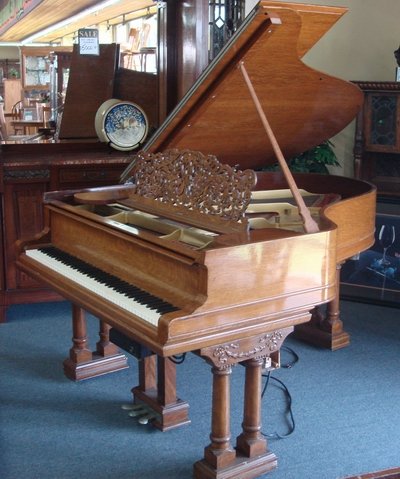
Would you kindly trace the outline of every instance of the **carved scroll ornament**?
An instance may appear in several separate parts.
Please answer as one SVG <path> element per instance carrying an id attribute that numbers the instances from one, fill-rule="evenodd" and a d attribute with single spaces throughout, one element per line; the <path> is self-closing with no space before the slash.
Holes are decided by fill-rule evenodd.
<path id="1" fill-rule="evenodd" d="M 219 216 L 223 218 L 238 221 L 242 220 L 251 198 L 251 192 L 256 182 L 256 176 L 253 170 L 238 171 L 228 165 L 222 165 L 214 155 L 204 155 L 199 152 L 187 150 L 169 150 L 162 153 L 153 154 L 140 151 L 135 158 L 134 175 L 134 181 L 136 185 L 136 194 L 162 202 L 185 207 L 206 214 Z"/>
<path id="2" fill-rule="evenodd" d="M 267 333 L 251 338 L 245 338 L 232 342 L 216 346 L 212 346 L 201 350 L 200 354 L 216 367 L 219 369 L 224 369 L 228 368 L 232 365 L 254 358 L 263 358 L 268 357 L 272 353 L 279 350 L 283 342 L 287 336 L 293 330 L 293 326 L 283 329 Z"/>

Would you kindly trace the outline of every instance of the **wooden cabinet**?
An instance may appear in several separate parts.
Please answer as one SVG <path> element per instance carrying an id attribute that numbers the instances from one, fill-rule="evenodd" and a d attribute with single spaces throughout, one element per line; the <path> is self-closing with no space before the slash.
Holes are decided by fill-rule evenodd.
<path id="1" fill-rule="evenodd" d="M 7 307 L 12 304 L 35 302 L 60 299 L 57 295 L 36 282 L 16 267 L 15 260 L 15 244 L 17 240 L 30 239 L 42 231 L 44 224 L 42 201 L 45 191 L 81 188 L 118 184 L 120 175 L 130 161 L 129 154 L 112 150 L 101 143 L 69 143 L 2 145 L 1 150 L 0 172 L 1 214 L 3 227 L 0 239 L 1 254 L 0 297 L 0 322 L 4 320 Z"/>
<path id="2" fill-rule="evenodd" d="M 355 177 L 374 183 L 377 187 L 379 195 L 383 196 L 400 197 L 400 82 L 354 82 L 364 91 L 364 103 L 357 119 L 354 155 Z"/>
<path id="3" fill-rule="evenodd" d="M 22 85 L 20 79 L 3 79 L 3 87 L 4 95 L 3 93 L 4 103 L 4 109 L 5 113 L 11 113 L 13 106 L 22 99 Z"/>

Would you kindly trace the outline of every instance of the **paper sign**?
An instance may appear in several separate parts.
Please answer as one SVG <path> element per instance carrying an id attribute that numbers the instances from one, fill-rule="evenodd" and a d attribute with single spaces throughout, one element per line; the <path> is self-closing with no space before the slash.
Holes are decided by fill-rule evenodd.
<path id="1" fill-rule="evenodd" d="M 82 55 L 99 55 L 99 37 L 97 29 L 78 29 L 79 53 Z"/>

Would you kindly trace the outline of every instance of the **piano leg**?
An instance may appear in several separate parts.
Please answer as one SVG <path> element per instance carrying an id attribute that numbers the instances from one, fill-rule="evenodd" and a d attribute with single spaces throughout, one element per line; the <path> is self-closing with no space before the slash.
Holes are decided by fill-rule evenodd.
<path id="1" fill-rule="evenodd" d="M 327 304 L 326 313 L 324 314 L 319 307 L 314 308 L 310 322 L 296 326 L 294 335 L 298 338 L 319 347 L 330 349 L 333 351 L 341 348 L 346 347 L 350 344 L 350 337 L 348 333 L 343 330 L 343 323 L 340 319 L 340 276 L 341 264 L 338 263 L 336 273 L 336 294 L 334 299 Z"/>
<path id="2" fill-rule="evenodd" d="M 230 442 L 231 437 L 230 428 L 230 377 L 232 369 L 231 366 L 224 368 L 218 368 L 214 366 L 212 369 L 213 377 L 212 416 L 212 428 L 210 436 L 211 442 L 205 449 L 204 460 L 194 464 L 194 477 L 199 478 L 208 477 L 204 472 L 208 470 L 215 473 L 209 477 L 217 477 L 218 471 L 230 466 L 235 463 L 236 453 Z"/>
<path id="3" fill-rule="evenodd" d="M 263 360 L 258 358 L 254 358 L 243 363 L 246 369 L 245 384 L 244 407 L 243 421 L 242 426 L 243 430 L 242 434 L 237 437 L 237 450 L 241 452 L 244 456 L 253 457 L 263 454 L 267 452 L 267 441 L 261 434 L 261 413 L 262 375 L 262 366 Z"/>
<path id="4" fill-rule="evenodd" d="M 145 404 L 150 410 L 154 411 L 156 415 L 155 419 L 151 421 L 151 424 L 162 431 L 166 431 L 190 423 L 188 416 L 188 411 L 189 407 L 188 403 L 177 398 L 176 393 L 176 365 L 168 358 L 163 358 L 153 354 L 139 359 L 139 385 L 132 389 L 135 404 Z"/>
<path id="5" fill-rule="evenodd" d="M 126 355 L 119 353 L 119 349 L 108 340 L 109 326 L 100 320 L 100 340 L 97 344 L 97 349 L 94 353 L 88 349 L 87 328 L 85 314 L 84 310 L 73 303 L 72 307 L 73 345 L 70 350 L 69 357 L 64 362 L 64 374 L 71 380 L 78 381 L 121 370 L 128 368 Z"/>
<path id="6" fill-rule="evenodd" d="M 211 443 L 205 449 L 204 458 L 194 464 L 194 479 L 253 479 L 260 476 L 273 469 L 278 465 L 276 455 L 268 450 L 266 439 L 261 436 L 261 399 L 262 359 L 279 350 L 286 336 L 293 331 L 292 326 L 281 330 L 217 346 L 205 348 L 200 351 L 200 355 L 208 362 L 212 364 L 213 380 Z M 244 412 L 242 425 L 243 431 L 237 438 L 236 449 L 232 447 L 230 440 L 230 389 L 229 380 L 231 372 L 231 366 L 242 362 L 246 369 L 244 399 Z"/>
<path id="7" fill-rule="evenodd" d="M 108 324 L 101 320 L 99 322 L 100 327 L 99 332 L 100 341 L 96 342 L 96 351 L 99 356 L 111 356 L 119 353 L 119 348 L 109 340 L 109 332 L 111 328 Z"/>

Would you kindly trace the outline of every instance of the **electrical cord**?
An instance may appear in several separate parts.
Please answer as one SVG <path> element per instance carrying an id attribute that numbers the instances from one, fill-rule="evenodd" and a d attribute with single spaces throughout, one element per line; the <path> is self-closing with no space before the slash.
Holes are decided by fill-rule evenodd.
<path id="1" fill-rule="evenodd" d="M 170 361 L 177 365 L 182 364 L 184 361 L 186 357 L 186 353 L 182 353 L 181 355 L 176 355 L 169 357 Z"/>
<path id="2" fill-rule="evenodd" d="M 284 383 L 279 379 L 272 376 L 271 370 L 261 376 L 266 377 L 266 381 L 260 398 L 263 398 L 267 390 L 270 380 L 276 381 L 283 390 L 287 399 L 287 412 L 289 416 L 290 424 L 289 431 L 285 434 L 280 434 L 276 432 L 270 434 L 261 432 L 263 436 L 272 439 L 272 438 L 279 439 L 284 439 L 290 436 L 294 432 L 295 428 L 295 422 L 293 413 L 292 408 L 292 397 L 288 389 Z M 289 362 L 280 366 L 281 368 L 290 369 L 299 361 L 299 356 L 292 349 L 285 347 L 280 349 L 290 352 L 293 357 L 292 361 Z"/>
<path id="3" fill-rule="evenodd" d="M 290 361 L 280 366 L 282 368 L 290 369 L 291 368 L 299 361 L 299 357 L 297 353 L 292 349 L 288 347 L 285 346 L 281 348 L 281 351 L 285 351 L 289 352 L 292 356 L 293 357 L 292 361 Z"/>

